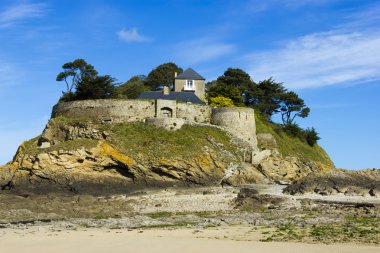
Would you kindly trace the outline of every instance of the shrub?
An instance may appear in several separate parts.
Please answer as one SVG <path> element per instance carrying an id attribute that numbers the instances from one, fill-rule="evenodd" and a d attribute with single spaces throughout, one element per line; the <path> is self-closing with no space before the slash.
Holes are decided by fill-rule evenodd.
<path id="1" fill-rule="evenodd" d="M 210 98 L 210 105 L 214 107 L 232 107 L 234 106 L 233 101 L 229 98 L 221 96 L 217 96 L 217 97 Z"/>
<path id="2" fill-rule="evenodd" d="M 306 134 L 306 140 L 309 145 L 313 147 L 317 142 L 320 138 L 314 127 L 310 128 L 308 128 L 305 130 Z"/>
<path id="3" fill-rule="evenodd" d="M 285 133 L 287 133 L 289 135 L 296 137 L 301 137 L 302 139 L 302 131 L 303 131 L 301 127 L 299 127 L 299 125 L 295 123 L 292 123 L 284 125 L 283 130 L 284 128 Z"/>

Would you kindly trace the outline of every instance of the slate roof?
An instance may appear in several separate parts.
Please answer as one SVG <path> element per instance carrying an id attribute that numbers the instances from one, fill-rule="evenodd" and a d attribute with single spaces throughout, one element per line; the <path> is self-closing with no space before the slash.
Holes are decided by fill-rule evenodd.
<path id="1" fill-rule="evenodd" d="M 189 102 L 195 104 L 206 104 L 201 100 L 192 92 L 170 92 L 169 94 L 165 95 L 164 95 L 162 91 L 146 91 L 141 94 L 138 98 L 139 99 L 160 99 L 173 100 L 185 102 Z"/>
<path id="2" fill-rule="evenodd" d="M 189 68 L 187 69 L 176 77 L 175 79 L 183 79 L 200 80 L 205 80 L 205 78 L 203 77 L 191 68 Z"/>

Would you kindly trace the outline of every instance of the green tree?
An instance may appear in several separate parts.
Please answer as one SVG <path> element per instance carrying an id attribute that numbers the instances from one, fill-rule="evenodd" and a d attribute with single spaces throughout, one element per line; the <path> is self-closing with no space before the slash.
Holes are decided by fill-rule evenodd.
<path id="1" fill-rule="evenodd" d="M 212 85 L 209 89 L 208 93 L 209 103 L 211 99 L 212 98 L 219 97 L 219 96 L 231 99 L 233 102 L 235 106 L 239 106 L 243 105 L 243 97 L 239 88 L 234 86 L 232 86 L 225 84 L 221 84 L 217 82 L 216 84 Z"/>
<path id="2" fill-rule="evenodd" d="M 108 75 L 103 76 L 87 76 L 83 78 L 78 84 L 77 89 L 75 95 L 75 100 L 96 99 L 104 99 L 112 97 L 115 91 L 115 87 L 114 85 L 115 79 Z"/>
<path id="3" fill-rule="evenodd" d="M 72 94 L 78 86 L 78 85 L 82 80 L 85 77 L 93 77 L 97 75 L 98 73 L 94 68 L 93 66 L 89 64 L 83 59 L 77 59 L 73 61 L 65 63 L 62 67 L 64 71 L 59 73 L 56 78 L 56 81 L 65 81 L 67 89 L 66 93 L 68 93 L 67 97 L 72 96 L 71 92 Z"/>
<path id="4" fill-rule="evenodd" d="M 178 67 L 175 63 L 169 62 L 170 63 L 165 63 L 160 65 L 154 69 L 150 72 L 145 80 L 145 84 L 147 88 L 148 89 L 152 90 L 156 90 L 161 86 L 168 86 L 173 84 L 174 82 L 174 76 L 176 71 L 178 75 L 179 74 L 183 72 L 182 68 Z"/>
<path id="5" fill-rule="evenodd" d="M 141 76 L 134 76 L 125 83 L 117 87 L 118 93 L 122 96 L 120 97 L 125 97 L 129 99 L 134 99 L 138 97 L 143 91 L 144 93 L 144 82 L 141 78 Z"/>
<path id="6" fill-rule="evenodd" d="M 216 97 L 210 98 L 210 105 L 214 107 L 232 107 L 234 106 L 233 101 L 229 98 L 224 97 L 220 96 Z"/>
<path id="7" fill-rule="evenodd" d="M 233 86 L 239 88 L 241 94 L 243 99 L 243 102 L 248 105 L 250 100 L 253 95 L 254 97 L 256 85 L 252 80 L 249 74 L 242 70 L 243 69 L 235 68 L 228 68 L 224 73 L 223 75 L 217 78 L 217 83 L 224 84 L 229 86 Z"/>
<path id="8" fill-rule="evenodd" d="M 317 142 L 319 140 L 320 140 L 319 134 L 316 131 L 314 127 L 310 128 L 307 128 L 306 131 L 306 139 L 308 144 L 313 147 Z"/>
<path id="9" fill-rule="evenodd" d="M 283 95 L 288 91 L 284 88 L 283 83 L 276 82 L 271 78 L 264 80 L 259 82 L 255 89 L 255 93 L 253 101 L 254 101 L 253 106 L 258 109 L 260 113 L 270 119 L 273 114 L 280 112 Z"/>
<path id="10" fill-rule="evenodd" d="M 237 87 L 243 92 L 247 90 L 249 86 L 253 83 L 249 74 L 242 70 L 238 68 L 228 68 L 224 73 L 223 75 L 217 78 L 217 82 L 220 83 L 228 85 Z"/>
<path id="11" fill-rule="evenodd" d="M 280 108 L 282 119 L 284 125 L 289 125 L 293 123 L 296 117 L 306 118 L 309 114 L 310 112 L 310 108 L 309 108 L 305 105 L 304 100 L 299 97 L 295 92 L 290 91 L 283 94 L 282 93 L 281 100 L 281 108 Z"/>

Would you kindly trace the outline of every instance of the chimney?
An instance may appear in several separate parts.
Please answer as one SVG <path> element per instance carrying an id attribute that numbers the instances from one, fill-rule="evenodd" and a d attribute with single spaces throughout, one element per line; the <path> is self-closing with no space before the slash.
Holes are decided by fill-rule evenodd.
<path id="1" fill-rule="evenodd" d="M 174 73 L 174 78 L 178 77 L 177 76 L 177 72 Z"/>
<path id="2" fill-rule="evenodd" d="M 168 86 L 164 86 L 163 90 L 163 94 L 165 95 L 169 95 L 170 91 L 169 87 Z"/>

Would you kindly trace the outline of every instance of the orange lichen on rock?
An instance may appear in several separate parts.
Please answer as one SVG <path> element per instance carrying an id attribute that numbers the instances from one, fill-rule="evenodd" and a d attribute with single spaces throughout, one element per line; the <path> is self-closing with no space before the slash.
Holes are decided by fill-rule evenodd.
<path id="1" fill-rule="evenodd" d="M 136 163 L 136 161 L 128 156 L 121 153 L 115 148 L 108 143 L 106 142 L 102 142 L 99 147 L 100 147 L 100 155 L 107 156 L 124 164 L 128 166 L 130 166 Z"/>

